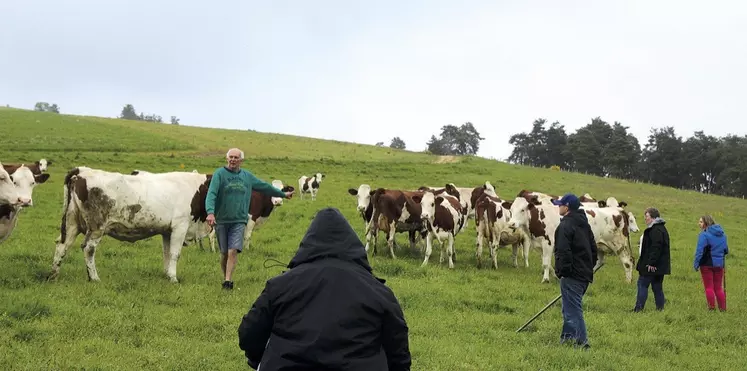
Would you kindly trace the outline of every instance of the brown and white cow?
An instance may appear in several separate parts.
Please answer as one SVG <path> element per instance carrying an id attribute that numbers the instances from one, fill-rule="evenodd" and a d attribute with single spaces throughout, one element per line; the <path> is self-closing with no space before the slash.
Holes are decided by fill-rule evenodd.
<path id="1" fill-rule="evenodd" d="M 485 193 L 476 200 L 475 209 L 475 220 L 477 237 L 476 240 L 476 255 L 478 268 L 482 267 L 482 259 L 483 243 L 487 240 L 493 267 L 497 269 L 497 249 L 501 246 L 513 245 L 513 263 L 514 267 L 518 267 L 517 256 L 519 245 L 519 241 L 510 241 L 513 234 L 509 227 L 510 214 L 511 203 Z"/>
<path id="2" fill-rule="evenodd" d="M 424 260 L 421 266 L 427 265 L 430 256 L 432 252 L 432 243 L 434 237 L 440 243 L 441 250 L 439 262 L 443 264 L 444 256 L 444 247 L 446 247 L 449 268 L 454 268 L 454 242 L 456 235 L 465 230 L 466 226 L 468 211 L 460 201 L 458 192 L 451 192 L 451 185 L 447 185 L 446 191 L 439 194 L 433 191 L 426 191 L 420 200 L 421 208 L 421 217 L 426 233 L 426 248 Z"/>
<path id="3" fill-rule="evenodd" d="M 364 224 L 364 230 L 368 232 L 373 214 L 373 206 L 372 197 L 375 192 L 369 185 L 364 183 L 360 185 L 358 189 L 348 188 L 348 194 L 356 197 L 356 208 L 363 220 Z M 408 232 L 408 236 L 412 248 L 417 244 L 417 238 L 418 234 L 415 227 L 407 223 L 399 222 L 395 222 L 395 234 L 398 233 Z M 390 225 L 386 223 L 384 215 L 380 213 L 377 229 L 387 233 Z M 378 233 L 373 233 L 372 237 L 374 246 L 376 246 L 378 239 Z M 399 250 L 399 245 L 397 244 L 396 237 L 392 238 L 394 248 Z"/>
<path id="4" fill-rule="evenodd" d="M 482 185 L 475 187 L 457 187 L 452 183 L 448 183 L 459 192 L 460 203 L 468 210 L 468 218 L 475 218 L 475 203 L 480 196 L 485 193 L 495 197 L 498 197 L 494 187 L 489 181 L 485 181 Z M 444 187 L 438 187 L 424 186 L 419 188 L 419 190 L 444 191 Z"/>
<path id="5" fill-rule="evenodd" d="M 301 176 L 298 180 L 298 185 L 300 192 L 301 200 L 306 192 L 311 194 L 312 201 L 315 200 L 319 189 L 319 187 L 325 176 L 323 173 L 318 173 L 313 176 L 309 177 L 305 175 Z"/>
<path id="6" fill-rule="evenodd" d="M 425 232 L 421 217 L 421 207 L 420 202 L 426 191 L 408 191 L 379 188 L 373 192 L 371 200 L 373 207 L 373 214 L 366 229 L 366 251 L 368 251 L 372 240 L 374 241 L 374 256 L 377 251 L 376 238 L 379 228 L 386 233 L 389 251 L 392 258 L 396 258 L 394 251 L 394 235 L 399 231 L 408 231 L 411 250 L 415 248 L 415 234 L 420 233 L 421 237 L 425 239 Z"/>
<path id="7" fill-rule="evenodd" d="M 62 260 L 80 233 L 85 235 L 83 247 L 89 280 L 99 281 L 94 257 L 96 248 L 105 235 L 121 241 L 134 242 L 158 235 L 162 236 L 164 270 L 171 281 L 177 283 L 177 264 L 185 238 L 191 223 L 206 220 L 205 199 L 212 175 L 184 172 L 173 172 L 136 176 L 83 167 L 76 167 L 68 172 L 63 182 L 64 198 L 60 232 L 49 278 L 53 279 L 58 276 Z"/>
<path id="8" fill-rule="evenodd" d="M 543 274 L 542 282 L 549 282 L 549 275 L 551 271 L 551 266 L 555 243 L 555 239 L 554 234 L 560 222 L 560 216 L 558 211 L 558 207 L 549 202 L 545 203 L 541 202 L 537 196 L 527 197 L 519 196 L 513 202 L 511 206 L 511 217 L 509 223 L 509 227 L 518 233 L 522 242 L 525 262 L 525 266 L 528 267 L 529 263 L 528 257 L 530 248 L 533 247 L 540 249 L 542 258 Z M 552 273 L 555 274 L 553 269 Z"/>
<path id="9" fill-rule="evenodd" d="M 41 175 L 45 171 L 47 170 L 48 166 L 52 164 L 52 162 L 45 159 L 42 159 L 30 164 L 20 163 L 7 163 L 2 165 L 7 172 L 11 174 L 15 171 L 22 166 L 25 166 L 30 169 L 35 176 Z"/>
<path id="10" fill-rule="evenodd" d="M 520 197 L 524 198 L 527 202 L 531 201 L 533 197 L 542 204 L 552 205 L 551 201 L 560 199 L 560 196 L 553 195 L 535 191 L 530 191 L 524 189 L 519 192 L 516 197 Z"/>
<path id="11" fill-rule="evenodd" d="M 634 260 L 630 243 L 630 221 L 628 217 L 628 212 L 619 208 L 606 207 L 602 208 L 585 208 L 589 224 L 593 232 L 598 249 L 598 258 L 594 268 L 595 269 L 604 263 L 605 253 L 610 253 L 618 256 L 624 268 L 626 280 L 628 283 L 632 282 L 632 272 L 634 265 Z"/>

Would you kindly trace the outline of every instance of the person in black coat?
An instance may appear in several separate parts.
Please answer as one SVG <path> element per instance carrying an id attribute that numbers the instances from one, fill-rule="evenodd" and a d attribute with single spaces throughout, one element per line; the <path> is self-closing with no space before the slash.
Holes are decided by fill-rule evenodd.
<path id="1" fill-rule="evenodd" d="M 664 310 L 665 298 L 663 290 L 663 280 L 665 275 L 669 275 L 671 270 L 670 259 L 670 243 L 669 234 L 665 226 L 666 222 L 660 215 L 659 211 L 655 208 L 649 208 L 645 210 L 644 216 L 647 227 L 643 233 L 640 256 L 636 268 L 639 273 L 639 278 L 637 284 L 637 295 L 636 302 L 633 312 L 639 312 L 643 310 L 648 296 L 648 288 L 650 285 L 654 295 L 656 310 Z"/>
<path id="2" fill-rule="evenodd" d="M 347 370 L 409 370 L 411 366 L 407 326 L 401 307 L 391 289 L 384 284 L 385 280 L 374 277 L 362 243 L 344 216 L 336 208 L 325 208 L 317 213 L 301 242 L 298 251 L 288 265 L 289 270 L 267 281 L 264 289 L 242 320 L 238 330 L 239 346 L 245 353 L 249 366 L 262 371 L 281 370 L 313 370 L 324 369 Z"/>
<path id="3" fill-rule="evenodd" d="M 560 278 L 560 287 L 562 299 L 562 312 L 564 321 L 561 333 L 561 344 L 571 341 L 584 348 L 589 348 L 586 326 L 583 315 L 582 299 L 593 279 L 594 272 L 593 268 L 597 260 L 597 248 L 594 236 L 584 209 L 580 209 L 580 201 L 574 194 L 568 193 L 559 200 L 552 200 L 553 204 L 558 206 L 559 213 L 563 216 L 555 232 L 555 246 L 554 250 L 555 258 L 555 275 Z"/>

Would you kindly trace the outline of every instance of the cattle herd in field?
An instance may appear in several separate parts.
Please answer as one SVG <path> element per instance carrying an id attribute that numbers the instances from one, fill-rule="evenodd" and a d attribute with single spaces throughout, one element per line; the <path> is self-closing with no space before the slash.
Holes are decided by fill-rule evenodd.
<path id="1" fill-rule="evenodd" d="M 542 282 L 549 282 L 554 244 L 554 233 L 560 221 L 557 207 L 550 202 L 559 196 L 525 190 L 510 198 L 501 198 L 491 183 L 487 182 L 472 188 L 457 187 L 451 183 L 436 187 L 426 186 L 408 190 L 376 188 L 364 183 L 347 191 L 354 198 L 365 227 L 365 249 L 369 252 L 372 242 L 375 256 L 378 232 L 385 232 L 389 256 L 395 258 L 395 233 L 407 232 L 411 250 L 415 248 L 418 239 L 425 241 L 423 267 L 429 262 L 434 238 L 440 245 L 440 262 L 447 260 L 450 269 L 456 260 L 454 245 L 455 237 L 465 231 L 470 219 L 474 220 L 476 232 L 475 246 L 478 267 L 483 264 L 482 249 L 487 242 L 493 268 L 497 268 L 497 248 L 512 245 L 513 266 L 518 268 L 518 251 L 522 252 L 525 267 L 529 267 L 529 251 L 533 247 L 541 251 L 543 273 Z M 63 206 L 50 279 L 58 276 L 62 260 L 78 235 L 85 235 L 82 245 L 89 280 L 99 280 L 94 259 L 96 247 L 105 235 L 121 241 L 133 242 L 160 235 L 162 239 L 164 271 L 172 282 L 177 282 L 176 265 L 182 248 L 192 241 L 202 245 L 203 237 L 209 237 L 211 250 L 215 251 L 214 231 L 206 222 L 205 198 L 212 175 L 186 171 L 159 173 L 137 170 L 125 174 L 84 167 L 75 167 L 67 173 L 63 182 Z M 597 265 L 604 264 L 605 253 L 617 255 L 623 265 L 626 281 L 631 282 L 634 262 L 629 233 L 639 231 L 633 214 L 625 210 L 626 202 L 619 202 L 613 197 L 598 201 L 586 193 L 580 197 L 599 248 Z M 32 205 L 32 191 L 35 185 L 45 182 L 50 176 L 42 171 L 51 163 L 43 159 L 30 165 L 5 163 L 0 169 L 0 242 L 8 238 L 16 225 L 21 210 Z M 252 232 L 268 219 L 273 210 L 283 204 L 283 199 L 252 191 L 249 218 L 245 234 L 245 246 L 250 245 Z M 325 174 L 318 173 L 298 178 L 298 188 L 302 200 L 307 193 L 315 201 Z M 287 193 L 297 189 L 276 179 L 271 184 Z"/>

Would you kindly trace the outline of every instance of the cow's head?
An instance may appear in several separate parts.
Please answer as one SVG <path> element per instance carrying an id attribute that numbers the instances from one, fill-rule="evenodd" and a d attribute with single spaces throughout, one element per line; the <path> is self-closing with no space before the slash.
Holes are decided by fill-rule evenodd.
<path id="1" fill-rule="evenodd" d="M 315 175 L 317 183 L 321 183 L 325 176 L 323 173 L 318 173 Z"/>
<path id="2" fill-rule="evenodd" d="M 530 228 L 533 216 L 538 215 L 539 211 L 537 206 L 541 204 L 537 196 L 530 196 L 525 195 L 516 198 L 513 203 L 509 204 L 504 203 L 504 207 L 509 206 L 511 217 L 508 224 L 511 229 L 525 229 Z"/>
<path id="3" fill-rule="evenodd" d="M 50 175 L 46 173 L 35 175 L 33 173 L 29 168 L 22 164 L 11 176 L 11 178 L 18 192 L 18 199 L 22 207 L 33 206 L 32 192 L 34 187 L 38 184 L 46 182 Z"/>
<path id="4" fill-rule="evenodd" d="M 10 175 L 3 167 L 0 162 L 0 204 L 8 204 L 15 205 L 19 203 L 19 193 L 13 182 Z"/>
<path id="5" fill-rule="evenodd" d="M 352 188 L 348 189 L 348 193 L 353 196 L 356 196 L 357 202 L 357 210 L 362 213 L 365 212 L 371 201 L 371 197 L 375 191 L 371 189 L 370 185 L 366 184 L 361 184 L 357 190 Z"/>
<path id="6" fill-rule="evenodd" d="M 621 212 L 629 214 L 628 215 L 629 231 L 635 233 L 639 232 L 639 228 L 636 221 L 635 217 L 633 213 L 622 209 Z"/>
<path id="7" fill-rule="evenodd" d="M 444 196 L 436 196 L 432 191 L 426 191 L 420 199 L 421 211 L 421 218 L 424 220 L 431 220 L 435 215 L 436 205 L 444 201 Z"/>
<path id="8" fill-rule="evenodd" d="M 280 190 L 284 192 L 288 192 L 291 190 L 286 190 L 290 187 L 292 189 L 293 187 L 287 186 L 289 187 L 284 187 L 282 181 L 277 179 L 276 179 L 272 181 L 272 185 Z M 274 206 L 281 206 L 283 203 L 283 198 L 279 197 L 271 197 L 271 201 Z"/>
<path id="9" fill-rule="evenodd" d="M 619 207 L 619 203 L 615 197 L 608 197 L 606 201 L 606 206 L 609 207 Z"/>
<path id="10" fill-rule="evenodd" d="M 48 169 L 48 165 L 52 165 L 52 161 L 49 161 L 43 158 L 42 159 L 35 162 L 35 163 L 38 167 L 40 172 L 46 171 Z"/>

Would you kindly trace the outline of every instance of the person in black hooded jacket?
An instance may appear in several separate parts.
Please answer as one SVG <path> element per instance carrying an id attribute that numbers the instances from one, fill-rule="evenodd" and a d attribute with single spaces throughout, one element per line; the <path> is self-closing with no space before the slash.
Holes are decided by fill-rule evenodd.
<path id="1" fill-rule="evenodd" d="M 288 265 L 289 270 L 267 281 L 264 289 L 242 320 L 238 329 L 239 346 L 245 353 L 249 366 L 262 371 L 281 370 L 409 370 L 411 365 L 407 325 L 401 307 L 391 289 L 384 284 L 384 280 L 374 276 L 363 245 L 353 229 L 337 208 L 325 208 L 317 213 L 301 242 L 298 251 Z"/>
<path id="2" fill-rule="evenodd" d="M 552 200 L 553 204 L 559 206 L 559 213 L 563 216 L 559 225 L 555 231 L 555 273 L 560 279 L 560 287 L 562 298 L 562 312 L 564 320 L 561 335 L 561 343 L 572 341 L 584 348 L 589 348 L 587 332 L 583 315 L 582 300 L 588 286 L 593 280 L 594 273 L 593 268 L 597 260 L 597 248 L 594 236 L 584 210 L 580 208 L 580 201 L 574 194 L 568 193 L 559 200 Z"/>

